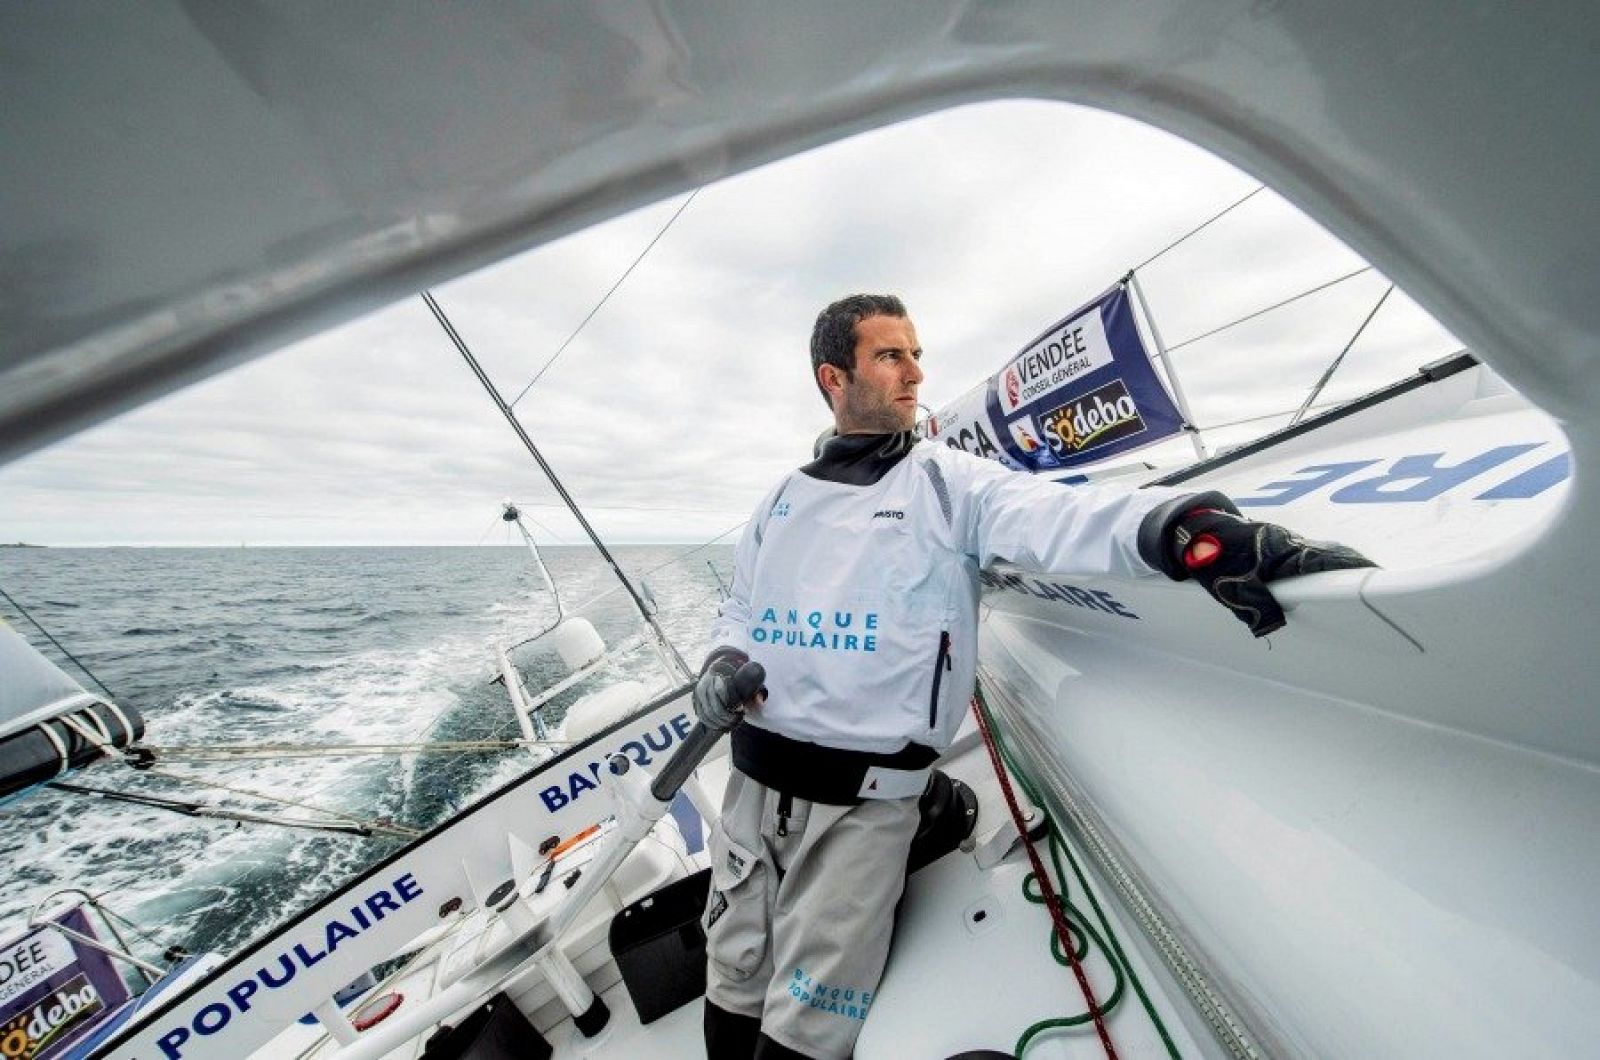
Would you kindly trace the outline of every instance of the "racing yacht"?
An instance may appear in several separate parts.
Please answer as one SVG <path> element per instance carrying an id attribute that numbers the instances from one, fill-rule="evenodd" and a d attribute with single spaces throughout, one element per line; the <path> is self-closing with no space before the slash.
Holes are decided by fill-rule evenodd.
<path id="1" fill-rule="evenodd" d="M 964 102 L 1013 95 L 1109 108 L 1186 137 L 1262 179 L 1397 281 L 1473 351 L 1247 446 L 1156 478 L 1231 493 L 1246 511 L 1363 548 L 1382 566 L 1282 584 L 1288 628 L 1252 641 L 1189 586 L 1004 569 L 987 571 L 977 710 L 946 761 L 958 824 L 911 875 L 894 953 L 877 997 L 848 999 L 802 981 L 808 1004 L 856 1006 L 862 1058 L 974 1054 L 1266 1056 L 1577 1056 L 1593 1049 L 1600 971 L 1588 885 L 1600 863 L 1591 817 L 1600 800 L 1600 672 L 1590 620 L 1600 596 L 1586 529 L 1595 524 L 1600 320 L 1586 277 L 1599 208 L 1584 179 L 1597 163 L 1595 12 L 1581 4 L 1452 12 L 1381 5 L 868 2 L 847 10 L 770 4 L 531 5 L 509 9 L 14 5 L 0 12 L 8 219 L 0 244 L 13 284 L 1 311 L 0 452 L 11 458 L 318 329 L 649 201 L 867 128 Z M 580 741 L 238 951 L 176 977 L 91 1047 L 103 1057 L 695 1055 L 693 888 L 704 884 L 687 823 L 661 829 L 681 788 L 704 819 L 726 761 L 691 722 L 683 686 L 596 714 Z M 1058 959 L 1040 902 L 1053 889 L 1071 925 Z"/>

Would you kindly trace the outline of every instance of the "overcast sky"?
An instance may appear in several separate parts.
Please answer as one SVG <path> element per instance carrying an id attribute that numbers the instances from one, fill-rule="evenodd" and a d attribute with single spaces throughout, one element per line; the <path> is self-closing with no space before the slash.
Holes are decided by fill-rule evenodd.
<path id="1" fill-rule="evenodd" d="M 935 409 L 996 370 L 1028 340 L 1178 236 L 1251 190 L 1257 182 L 1197 148 L 1127 119 L 1060 104 L 1011 102 L 962 108 L 852 139 L 706 187 L 518 408 L 523 421 L 603 535 L 614 541 L 702 541 L 739 523 L 780 473 L 804 462 L 829 416 L 811 381 L 806 351 L 811 322 L 822 305 L 853 290 L 898 292 L 907 302 L 925 349 L 923 402 Z M 169 397 L 0 469 L 0 540 L 62 545 L 477 544 L 505 541 L 497 506 L 505 495 L 521 500 L 547 540 L 575 541 L 578 531 L 418 298 L 408 300 Z M 436 296 L 508 398 L 521 390 L 685 200 L 679 195 L 436 289 Z M 1268 191 L 1140 272 L 1163 337 L 1170 346 L 1366 264 Z M 1381 295 L 1388 281 L 1372 271 L 1172 355 L 1202 427 L 1293 409 Z M 1460 347 L 1397 291 L 1359 341 L 1324 397 L 1348 399 Z M 1283 420 L 1211 433 L 1212 441 L 1238 441 Z M 1184 443 L 1152 450 L 1156 458 L 1181 459 Z"/>

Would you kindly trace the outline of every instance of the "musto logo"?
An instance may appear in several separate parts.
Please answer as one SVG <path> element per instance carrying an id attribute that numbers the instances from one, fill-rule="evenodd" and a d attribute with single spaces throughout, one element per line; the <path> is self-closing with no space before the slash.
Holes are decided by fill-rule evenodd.
<path id="1" fill-rule="evenodd" d="M 0 1029 L 0 1055 L 9 1060 L 26 1060 L 40 1055 L 101 1010 L 103 1006 L 99 993 L 84 975 L 78 975 L 8 1021 Z"/>
<path id="2" fill-rule="evenodd" d="M 1073 457 L 1146 430 L 1146 426 L 1124 382 L 1119 378 L 1087 394 L 1052 410 L 1040 417 L 1046 438 L 1053 452 L 1059 457 Z"/>

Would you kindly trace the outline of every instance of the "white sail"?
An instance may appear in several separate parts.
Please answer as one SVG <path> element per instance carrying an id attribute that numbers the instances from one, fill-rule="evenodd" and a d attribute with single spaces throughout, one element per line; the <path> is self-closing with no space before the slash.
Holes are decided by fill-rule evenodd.
<path id="1" fill-rule="evenodd" d="M 143 734 L 143 720 L 136 711 L 119 707 L 108 698 L 94 695 L 36 650 L 27 640 L 0 620 L 0 797 L 8 796 L 100 758 L 108 747 L 128 746 Z"/>
<path id="2" fill-rule="evenodd" d="M 8 737 L 43 721 L 103 702 L 35 649 L 29 642 L 0 619 L 0 738 Z"/>

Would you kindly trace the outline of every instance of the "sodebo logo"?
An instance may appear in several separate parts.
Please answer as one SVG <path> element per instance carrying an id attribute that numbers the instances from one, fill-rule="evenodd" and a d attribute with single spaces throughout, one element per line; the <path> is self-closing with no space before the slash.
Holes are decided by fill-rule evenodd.
<path id="1" fill-rule="evenodd" d="M 28 1060 L 50 1050 L 105 1007 L 99 993 L 86 976 L 80 974 L 42 998 L 28 1009 L 17 1014 L 0 1028 L 0 1055 L 8 1059 Z"/>
<path id="2" fill-rule="evenodd" d="M 1073 456 L 1145 430 L 1145 426 L 1136 404 L 1122 380 L 1118 379 L 1055 409 L 1041 417 L 1046 435 L 1052 449 L 1062 456 Z"/>

